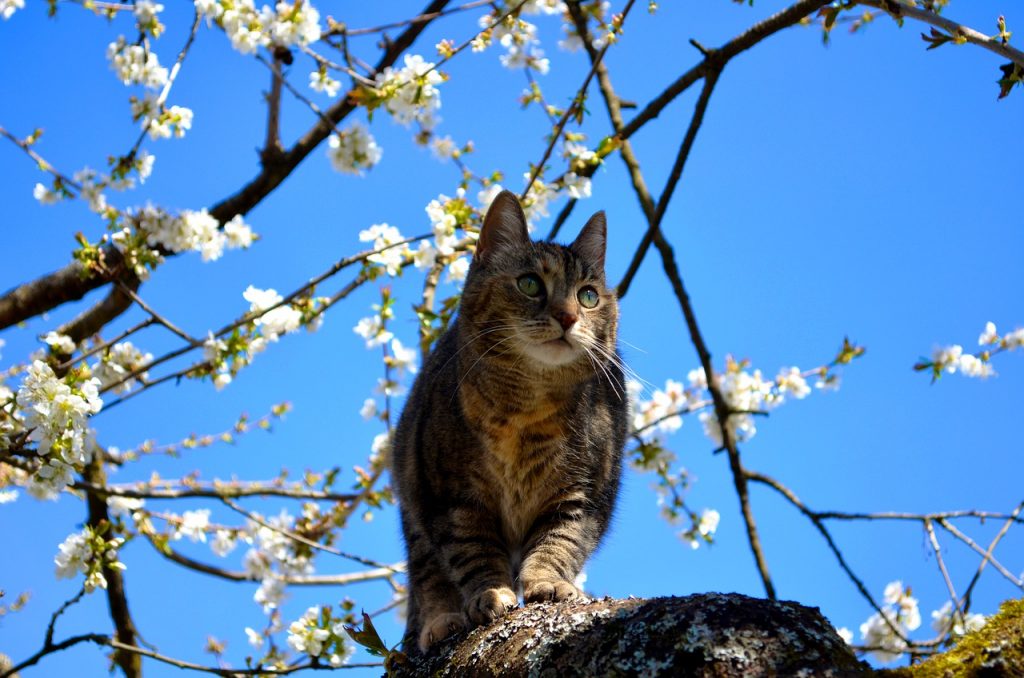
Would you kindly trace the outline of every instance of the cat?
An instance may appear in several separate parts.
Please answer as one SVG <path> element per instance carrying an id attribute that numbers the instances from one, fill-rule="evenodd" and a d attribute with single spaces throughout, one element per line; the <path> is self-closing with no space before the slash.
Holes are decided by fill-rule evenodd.
<path id="1" fill-rule="evenodd" d="M 463 290 L 458 316 L 436 345 L 415 382 L 394 435 L 392 469 L 407 554 L 409 597 L 405 649 L 415 653 L 462 629 L 494 620 L 519 603 L 515 591 L 522 590 L 525 603 L 584 598 L 574 581 L 608 528 L 618 493 L 628 415 L 622 365 L 616 346 L 618 315 L 616 294 L 605 283 L 606 220 L 603 211 L 595 214 L 570 246 L 530 241 L 524 212 L 514 194 L 503 190 L 487 211 Z"/>

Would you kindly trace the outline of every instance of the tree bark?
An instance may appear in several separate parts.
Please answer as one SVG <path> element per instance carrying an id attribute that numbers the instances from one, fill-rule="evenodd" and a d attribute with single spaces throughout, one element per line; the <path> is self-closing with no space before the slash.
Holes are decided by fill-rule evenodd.
<path id="1" fill-rule="evenodd" d="M 477 676 L 518 675 L 563 677 L 572 676 L 691 676 L 695 677 L 756 676 L 859 676 L 873 673 L 866 663 L 860 662 L 818 610 L 790 602 L 767 601 L 736 594 L 703 594 L 684 597 L 615 600 L 608 598 L 586 602 L 534 604 L 518 608 L 491 624 L 453 637 L 435 647 L 426 656 L 414 656 L 397 668 L 396 676 Z"/>

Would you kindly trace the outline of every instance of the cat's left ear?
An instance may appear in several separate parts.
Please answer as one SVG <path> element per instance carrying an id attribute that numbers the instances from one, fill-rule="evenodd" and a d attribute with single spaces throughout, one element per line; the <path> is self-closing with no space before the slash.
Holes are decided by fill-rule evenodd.
<path id="1" fill-rule="evenodd" d="M 585 260 L 595 264 L 597 268 L 603 271 L 605 262 L 606 242 L 606 219 L 604 211 L 599 211 L 590 218 L 576 239 L 570 246 L 573 251 Z"/>
<path id="2" fill-rule="evenodd" d="M 486 214 L 477 244 L 474 260 L 483 260 L 494 251 L 510 246 L 529 244 L 530 239 L 525 215 L 516 195 L 507 190 L 503 190 L 495 197 Z"/>

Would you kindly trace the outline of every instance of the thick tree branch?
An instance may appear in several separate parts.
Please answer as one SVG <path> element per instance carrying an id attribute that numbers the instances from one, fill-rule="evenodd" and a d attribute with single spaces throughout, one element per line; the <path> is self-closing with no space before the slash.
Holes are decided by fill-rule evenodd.
<path id="1" fill-rule="evenodd" d="M 398 666 L 394 676 L 487 676 L 496 675 L 617 676 L 653 675 L 705 677 L 724 676 L 870 675 L 867 665 L 862 665 L 817 610 L 793 603 L 760 600 L 736 594 L 705 594 L 676 598 L 614 600 L 607 598 L 589 602 L 533 604 L 515 609 L 494 622 L 441 643 L 428 656 L 415 656 Z"/>
<path id="2" fill-rule="evenodd" d="M 138 635 L 130 613 L 121 570 L 110 567 L 105 561 L 103 574 L 107 582 L 106 593 L 110 614 L 115 627 L 115 636 L 118 641 L 126 645 L 136 645 Z M 87 493 L 88 523 L 94 530 L 101 530 L 110 525 L 107 505 L 105 499 L 93 493 Z M 138 655 L 117 650 L 112 659 L 121 669 L 127 678 L 138 678 L 141 674 L 141 661 Z M 86 468 L 83 477 L 87 483 L 103 486 L 107 482 L 102 460 L 97 456 Z"/>

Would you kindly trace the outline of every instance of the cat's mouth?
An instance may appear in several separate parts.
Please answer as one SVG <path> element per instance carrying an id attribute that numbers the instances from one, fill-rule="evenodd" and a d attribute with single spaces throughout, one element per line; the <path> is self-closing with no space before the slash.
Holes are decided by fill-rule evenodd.
<path id="1" fill-rule="evenodd" d="M 525 353 L 541 364 L 550 367 L 562 366 L 575 361 L 577 357 L 577 347 L 567 335 L 524 345 Z"/>

